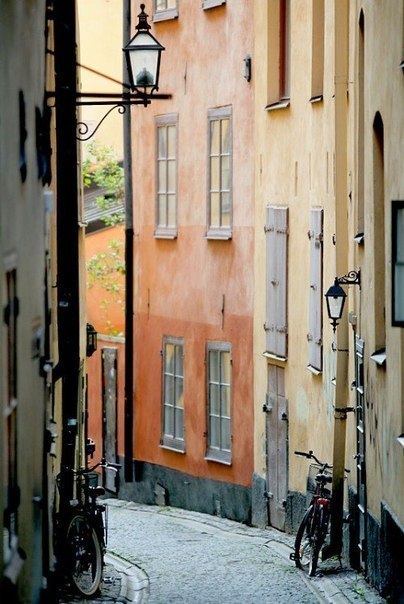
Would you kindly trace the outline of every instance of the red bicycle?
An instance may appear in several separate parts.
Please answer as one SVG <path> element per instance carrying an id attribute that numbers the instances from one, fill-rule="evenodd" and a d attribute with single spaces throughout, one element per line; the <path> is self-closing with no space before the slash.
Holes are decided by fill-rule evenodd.
<path id="1" fill-rule="evenodd" d="M 327 471 L 333 468 L 327 462 L 322 462 L 314 455 L 313 451 L 305 452 L 295 451 L 296 455 L 304 456 L 309 459 L 313 459 L 317 463 L 311 465 L 311 471 L 314 476 L 309 474 L 308 489 L 312 494 L 310 504 L 305 513 L 302 520 L 297 533 L 294 546 L 294 551 L 290 555 L 290 559 L 294 560 L 296 567 L 308 571 L 309 576 L 314 576 L 317 568 L 318 560 L 321 549 L 324 543 L 328 532 L 330 517 L 330 511 L 332 498 L 331 491 L 326 485 L 331 485 L 332 481 L 332 475 Z"/>

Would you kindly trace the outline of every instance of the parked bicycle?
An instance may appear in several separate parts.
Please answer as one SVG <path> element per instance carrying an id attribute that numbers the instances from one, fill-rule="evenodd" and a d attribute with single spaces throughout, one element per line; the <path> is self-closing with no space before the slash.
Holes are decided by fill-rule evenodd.
<path id="1" fill-rule="evenodd" d="M 99 468 L 113 471 L 117 477 L 120 465 L 102 459 L 91 467 L 87 467 L 76 470 L 69 470 L 73 475 L 75 486 L 75 499 L 69 501 L 68 507 L 59 513 L 59 536 L 60 558 L 63 565 L 62 569 L 66 579 L 75 591 L 87 598 L 97 594 L 101 583 L 107 539 L 107 509 L 105 505 L 98 502 L 97 498 L 105 494 L 104 486 L 90 485 L 96 476 L 94 472 Z M 56 477 L 59 489 L 62 475 Z"/>
<path id="2" fill-rule="evenodd" d="M 320 552 L 325 542 L 329 527 L 332 496 L 331 490 L 332 476 L 330 472 L 332 466 L 325 462 L 321 462 L 311 450 L 308 452 L 295 451 L 295 454 L 314 460 L 316 464 L 311 464 L 308 483 L 308 490 L 312 492 L 311 501 L 303 517 L 296 536 L 294 547 L 294 551 L 290 555 L 290 559 L 295 561 L 295 566 L 308 572 L 309 576 L 314 576 L 316 571 Z M 328 489 L 326 485 L 331 485 Z"/>

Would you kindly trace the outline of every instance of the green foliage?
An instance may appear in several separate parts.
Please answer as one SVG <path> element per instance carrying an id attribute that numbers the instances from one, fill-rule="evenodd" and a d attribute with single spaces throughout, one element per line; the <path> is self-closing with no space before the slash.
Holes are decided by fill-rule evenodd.
<path id="1" fill-rule="evenodd" d="M 109 335 L 123 335 L 112 324 L 108 316 L 108 310 L 111 303 L 118 303 L 124 311 L 124 287 L 121 276 L 125 275 L 124 242 L 116 239 L 111 239 L 106 249 L 93 256 L 87 263 L 87 286 L 90 288 L 97 284 L 108 294 L 100 304 Z M 101 145 L 95 141 L 90 144 L 87 149 L 88 153 L 87 158 L 82 164 L 83 185 L 85 189 L 95 185 L 102 189 L 106 189 L 106 195 L 97 197 L 97 205 L 102 210 L 109 210 L 118 204 L 122 207 L 124 200 L 124 170 L 119 165 L 114 152 L 110 147 Z M 124 213 L 121 209 L 101 218 L 107 226 L 114 226 L 124 222 Z"/>
<path id="2" fill-rule="evenodd" d="M 108 210 L 118 204 L 124 205 L 124 170 L 119 164 L 112 148 L 94 141 L 87 146 L 87 158 L 82 163 L 82 167 L 83 185 L 85 189 L 95 185 L 103 189 L 107 189 L 105 195 L 97 197 L 97 204 L 101 210 Z M 124 212 L 121 210 L 108 216 L 101 217 L 107 226 L 113 226 L 124 221 Z"/>

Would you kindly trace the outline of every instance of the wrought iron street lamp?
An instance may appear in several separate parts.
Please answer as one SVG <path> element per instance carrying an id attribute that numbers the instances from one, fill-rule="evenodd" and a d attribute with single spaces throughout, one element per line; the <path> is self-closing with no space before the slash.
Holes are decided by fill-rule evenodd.
<path id="1" fill-rule="evenodd" d="M 154 90 L 158 90 L 161 53 L 165 49 L 149 31 L 151 27 L 147 21 L 148 16 L 144 10 L 146 5 L 140 4 L 141 11 L 138 17 L 139 21 L 136 27 L 137 32 L 127 45 L 123 48 L 126 58 L 131 89 L 143 95 L 152 94 Z"/>
<path id="2" fill-rule="evenodd" d="M 350 271 L 348 274 L 341 277 L 336 277 L 333 285 L 330 287 L 325 295 L 327 306 L 328 315 L 335 333 L 338 322 L 341 319 L 347 295 L 341 286 L 341 284 L 351 284 L 360 285 L 360 271 Z"/>

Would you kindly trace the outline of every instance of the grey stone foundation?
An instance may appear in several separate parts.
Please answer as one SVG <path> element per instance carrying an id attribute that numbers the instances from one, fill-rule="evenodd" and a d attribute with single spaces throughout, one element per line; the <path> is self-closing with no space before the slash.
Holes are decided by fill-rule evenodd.
<path id="1" fill-rule="evenodd" d="M 127 483 L 122 479 L 119 495 L 121 498 L 141 503 L 156 505 L 167 505 L 180 508 L 219 516 L 251 525 L 251 489 L 230 483 L 195 477 L 189 475 L 176 470 L 153 464 L 134 461 L 134 479 L 133 483 Z"/>

